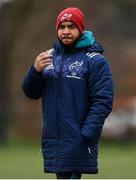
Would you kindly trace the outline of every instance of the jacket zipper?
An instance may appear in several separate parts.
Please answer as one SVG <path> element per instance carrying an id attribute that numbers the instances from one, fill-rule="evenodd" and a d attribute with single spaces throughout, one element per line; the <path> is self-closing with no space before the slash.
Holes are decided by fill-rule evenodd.
<path id="1" fill-rule="evenodd" d="M 58 75 L 58 91 L 57 106 L 58 106 L 57 109 L 57 122 L 58 136 L 58 142 L 57 146 L 58 144 L 57 149 L 56 160 L 56 164 L 57 162 L 56 168 L 60 166 L 58 165 L 59 163 L 59 150 L 60 136 L 60 132 L 59 123 L 61 116 L 61 78 L 63 67 L 64 61 L 64 57 L 63 55 L 62 61 L 61 68 L 60 66 L 60 71 Z"/>

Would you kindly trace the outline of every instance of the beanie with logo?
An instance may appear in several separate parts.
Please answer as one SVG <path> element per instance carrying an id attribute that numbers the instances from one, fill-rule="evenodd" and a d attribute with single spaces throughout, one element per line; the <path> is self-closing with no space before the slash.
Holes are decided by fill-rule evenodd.
<path id="1" fill-rule="evenodd" d="M 81 11 L 80 9 L 74 7 L 70 7 L 66 9 L 65 9 L 61 12 L 60 13 L 57 18 L 56 23 L 56 31 L 58 31 L 59 26 L 62 22 L 69 21 L 73 22 L 79 30 L 80 32 L 80 34 L 82 34 L 84 30 L 84 25 L 85 27 L 84 22 L 84 15 Z"/>

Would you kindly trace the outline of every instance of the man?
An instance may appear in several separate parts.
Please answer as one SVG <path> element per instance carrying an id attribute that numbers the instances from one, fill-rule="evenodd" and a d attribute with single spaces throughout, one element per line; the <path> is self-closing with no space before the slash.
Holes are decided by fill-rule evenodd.
<path id="1" fill-rule="evenodd" d="M 30 98 L 37 99 L 42 98 L 43 119 L 42 142 L 42 150 L 44 161 L 44 172 L 56 173 L 58 179 L 79 179 L 83 173 L 87 173 L 94 174 L 98 172 L 98 165 L 97 161 L 98 155 L 98 141 L 100 137 L 103 125 L 106 118 L 110 113 L 112 109 L 113 95 L 112 77 L 108 63 L 104 56 L 102 54 L 104 50 L 102 46 L 94 40 L 92 32 L 88 31 L 84 31 L 84 14 L 77 8 L 67 8 L 58 15 L 56 22 L 56 30 L 58 37 L 58 41 L 54 44 L 53 49 L 42 53 L 38 56 L 24 78 L 23 89 L 26 95 Z"/>

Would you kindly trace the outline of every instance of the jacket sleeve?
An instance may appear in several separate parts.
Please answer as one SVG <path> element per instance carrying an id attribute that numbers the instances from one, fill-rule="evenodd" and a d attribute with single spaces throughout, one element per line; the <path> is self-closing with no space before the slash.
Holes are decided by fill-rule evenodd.
<path id="1" fill-rule="evenodd" d="M 88 140 L 92 142 L 92 143 L 97 141 L 99 138 L 100 137 L 103 125 L 106 118 L 110 113 L 112 111 L 113 97 L 113 88 L 112 75 L 108 64 L 106 59 L 103 56 L 99 55 L 96 57 L 94 57 L 93 61 L 93 65 L 89 65 L 89 71 L 88 84 L 90 103 L 89 112 L 83 125 L 81 129 L 81 133 L 84 138 L 88 141 Z"/>
<path id="2" fill-rule="evenodd" d="M 26 96 L 33 99 L 37 99 L 41 97 L 42 93 L 44 78 L 43 80 L 43 76 L 41 72 L 40 73 L 36 71 L 33 65 L 32 65 L 28 71 L 23 81 L 22 87 L 24 92 Z"/>

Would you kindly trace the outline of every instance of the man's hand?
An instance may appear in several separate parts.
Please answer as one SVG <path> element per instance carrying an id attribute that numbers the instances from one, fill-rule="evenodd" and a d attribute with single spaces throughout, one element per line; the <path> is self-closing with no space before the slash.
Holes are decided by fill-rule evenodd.
<path id="1" fill-rule="evenodd" d="M 52 55 L 47 52 L 49 51 L 45 51 L 45 52 L 40 53 L 37 57 L 34 63 L 34 66 L 37 72 L 42 72 L 45 67 L 51 64 L 52 59 Z"/>

